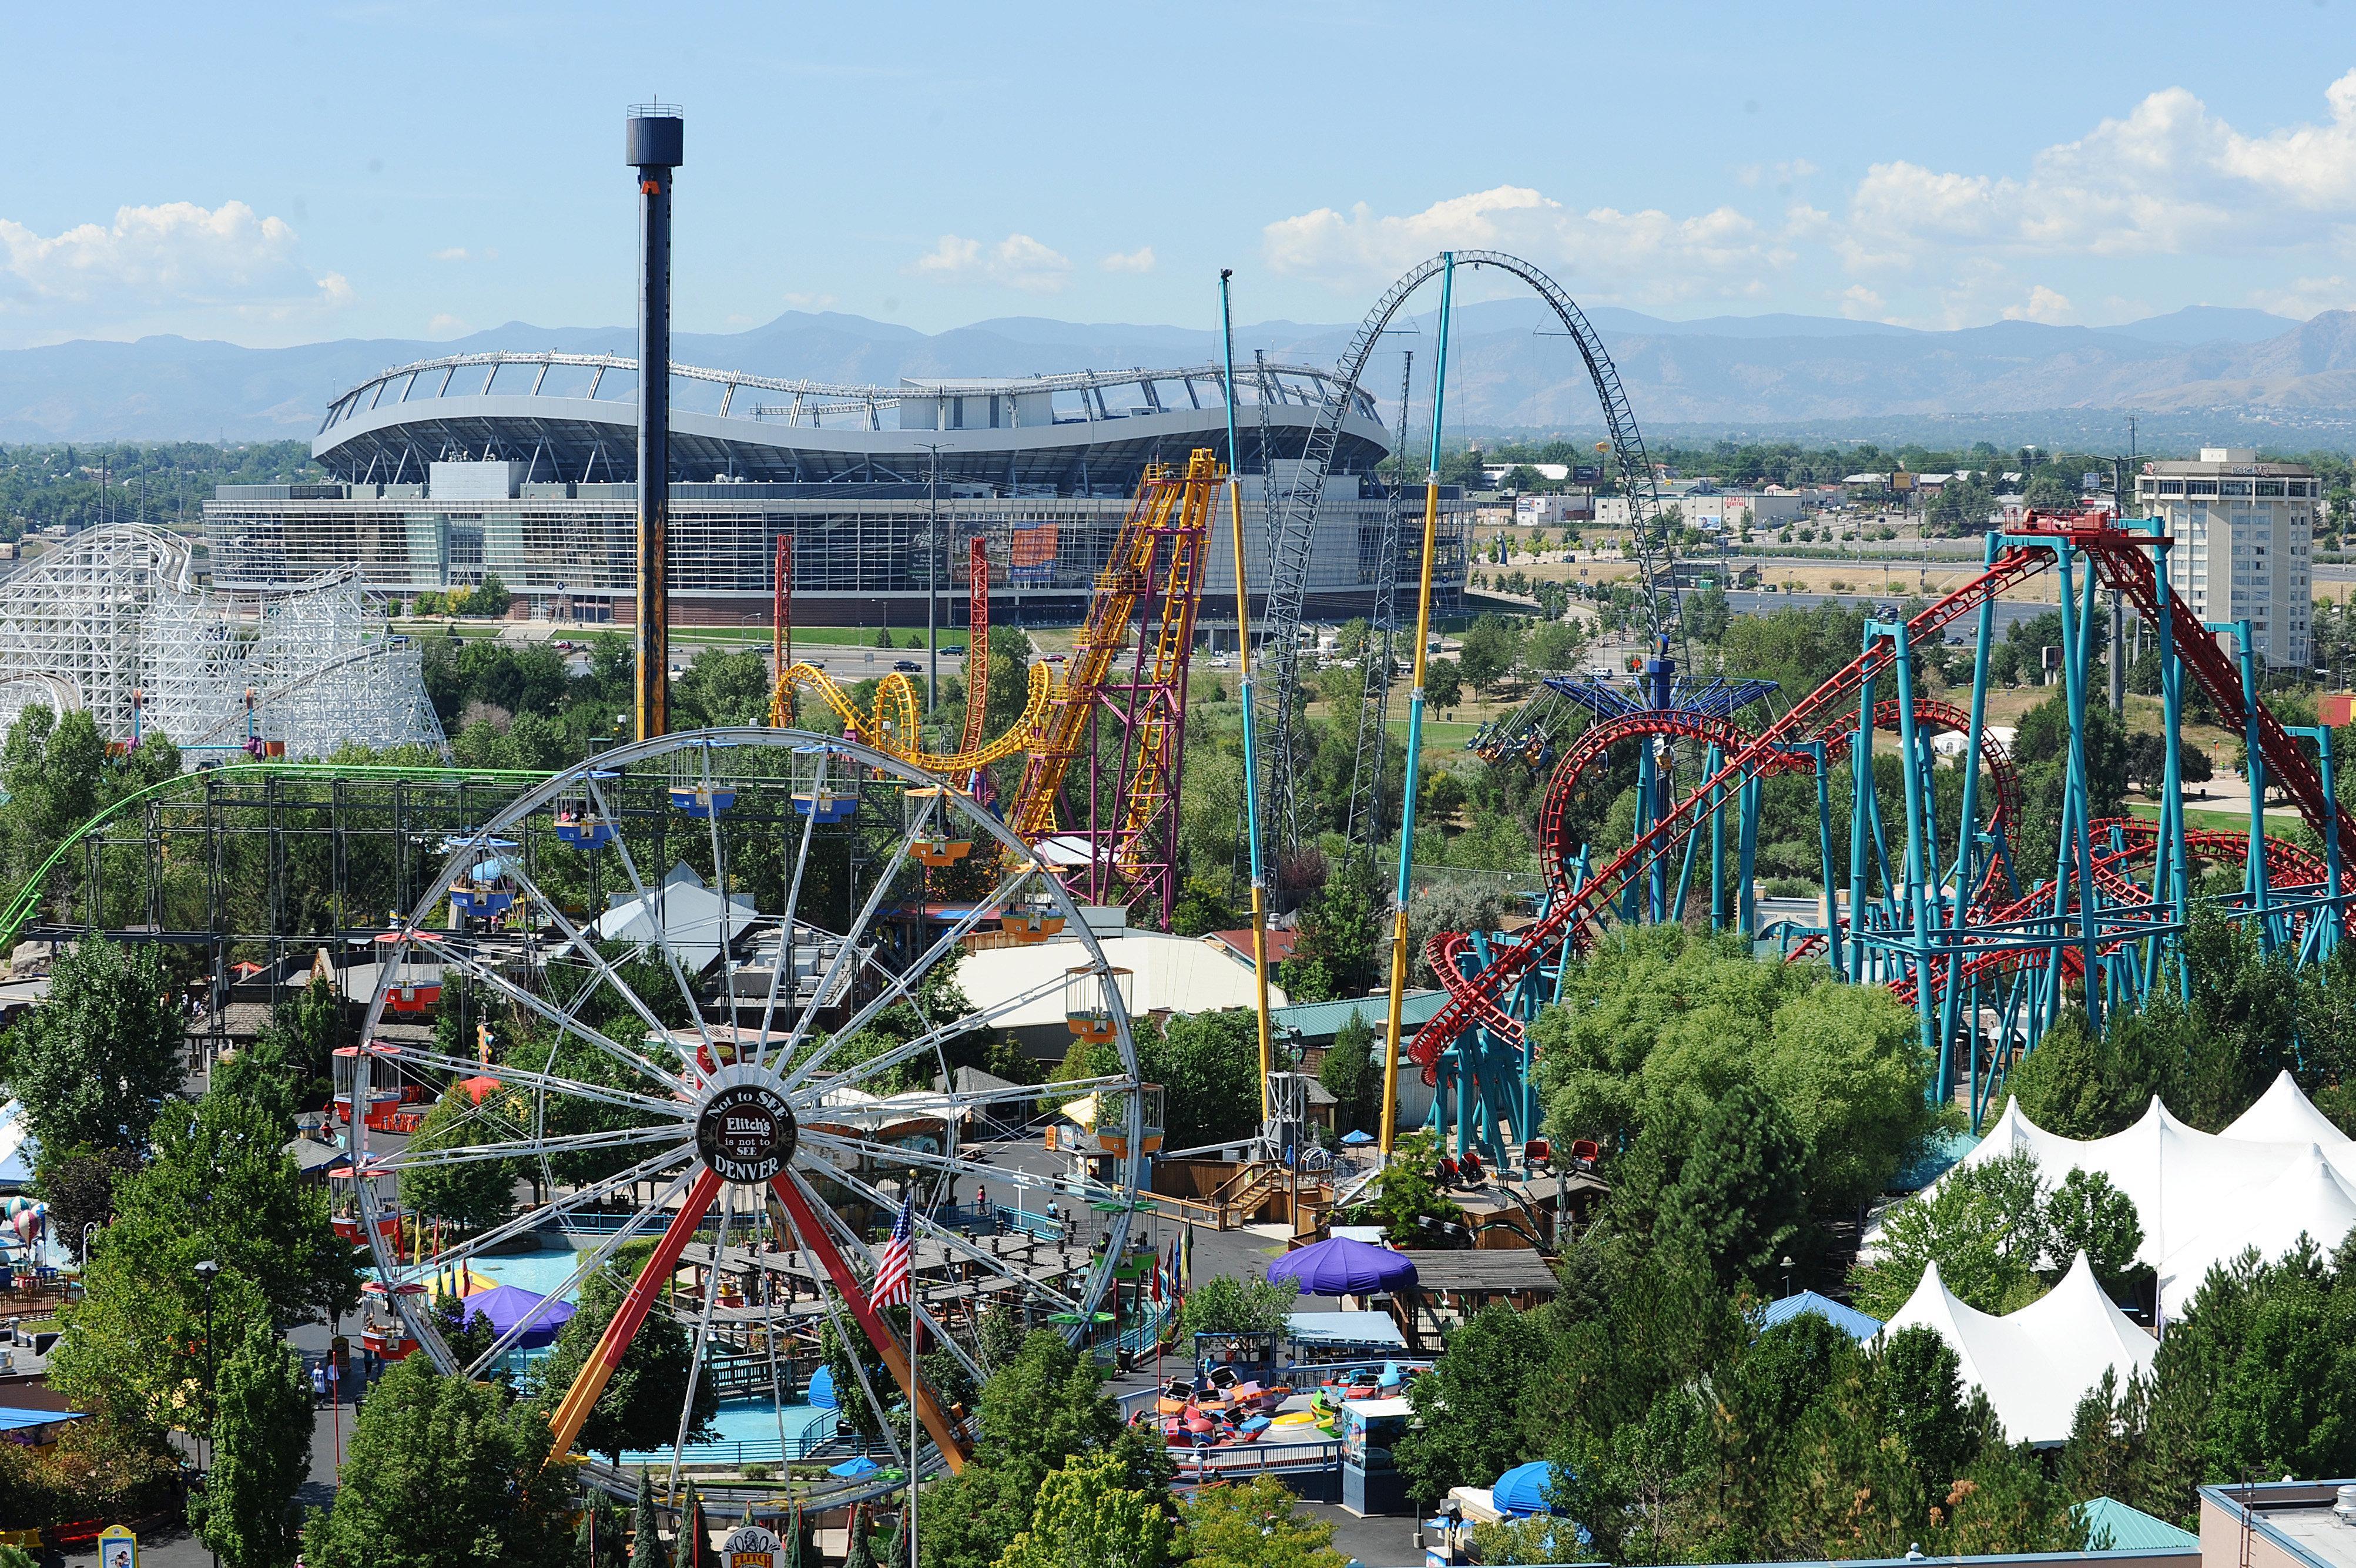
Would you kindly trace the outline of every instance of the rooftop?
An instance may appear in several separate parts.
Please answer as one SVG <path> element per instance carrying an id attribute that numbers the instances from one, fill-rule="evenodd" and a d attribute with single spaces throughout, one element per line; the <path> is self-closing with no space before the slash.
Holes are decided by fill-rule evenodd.
<path id="1" fill-rule="evenodd" d="M 2250 1486 L 2224 1485 L 2201 1487 L 2203 1535 L 2209 1536 L 2213 1520 L 2238 1537 L 2244 1521 L 2244 1498 L 2249 1532 L 2259 1550 L 2242 1549 L 2243 1562 L 2288 1561 L 2307 1568 L 2356 1568 L 2356 1518 L 2343 1519 L 2333 1509 L 2339 1488 L 2352 1485 L 2348 1480 L 2304 1482 L 2285 1481 Z"/>

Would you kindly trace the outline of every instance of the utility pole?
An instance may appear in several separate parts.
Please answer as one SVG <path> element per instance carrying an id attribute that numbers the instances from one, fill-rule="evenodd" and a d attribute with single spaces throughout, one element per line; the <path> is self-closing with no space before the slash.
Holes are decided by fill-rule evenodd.
<path id="1" fill-rule="evenodd" d="M 926 553 L 928 667 L 926 713 L 928 722 L 936 711 L 939 683 L 938 604 L 939 547 L 937 506 L 938 444 L 928 444 L 930 457 L 927 484 L 928 509 Z"/>

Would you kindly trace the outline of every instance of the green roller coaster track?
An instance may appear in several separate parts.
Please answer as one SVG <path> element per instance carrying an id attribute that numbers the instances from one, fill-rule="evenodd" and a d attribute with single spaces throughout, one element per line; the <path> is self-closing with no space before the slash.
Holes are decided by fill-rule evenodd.
<path id="1" fill-rule="evenodd" d="M 121 798 L 78 826 L 49 854 L 0 909 L 0 952 L 14 946 L 17 934 L 37 909 L 51 873 L 87 839 L 125 814 L 185 786 L 201 786 L 207 779 L 230 776 L 241 781 L 276 778 L 391 781 L 403 779 L 510 784 L 519 791 L 551 776 L 539 770 L 464 768 L 252 761 L 178 774 Z"/>

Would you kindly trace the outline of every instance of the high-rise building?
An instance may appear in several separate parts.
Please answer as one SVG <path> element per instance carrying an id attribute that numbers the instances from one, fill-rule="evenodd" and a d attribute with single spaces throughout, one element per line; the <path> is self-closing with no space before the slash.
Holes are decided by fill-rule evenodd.
<path id="1" fill-rule="evenodd" d="M 2146 462 L 2136 489 L 2146 515 L 2161 518 L 2175 542 L 2170 560 L 2171 583 L 2205 623 L 2249 620 L 2254 647 L 2270 666 L 2306 669 L 2309 660 L 2312 532 L 2318 511 L 2318 482 L 2312 469 L 2300 464 L 2257 461 L 2255 450 L 2204 446 L 2197 461 Z"/>

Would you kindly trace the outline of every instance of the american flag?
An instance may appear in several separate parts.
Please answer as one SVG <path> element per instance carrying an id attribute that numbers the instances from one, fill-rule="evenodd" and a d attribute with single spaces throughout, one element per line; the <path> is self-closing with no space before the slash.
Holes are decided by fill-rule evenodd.
<path id="1" fill-rule="evenodd" d="M 871 1294 L 871 1305 L 879 1310 L 886 1306 L 909 1305 L 911 1298 L 911 1234 L 912 1214 L 909 1200 L 904 1199 L 889 1239 L 881 1254 Z"/>

